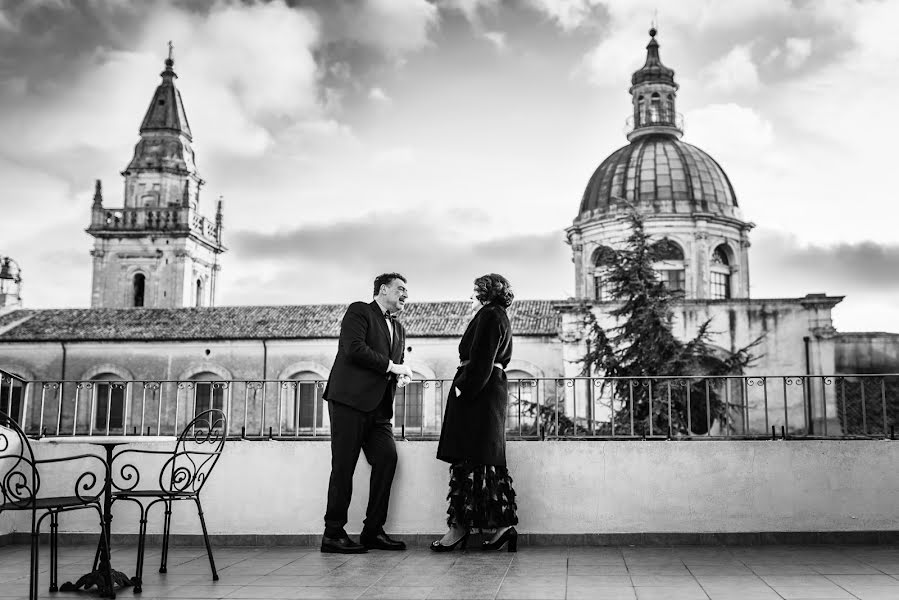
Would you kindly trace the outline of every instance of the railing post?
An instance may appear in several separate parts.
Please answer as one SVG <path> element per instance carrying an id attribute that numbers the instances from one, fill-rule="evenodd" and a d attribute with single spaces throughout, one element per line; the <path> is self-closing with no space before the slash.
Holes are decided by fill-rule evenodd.
<path id="1" fill-rule="evenodd" d="M 671 389 L 671 380 L 669 379 L 666 381 L 667 385 L 668 415 L 668 437 L 670 440 L 672 436 L 673 422 L 672 398 Z"/>
<path id="2" fill-rule="evenodd" d="M 691 394 L 693 379 L 689 379 L 685 382 L 687 383 L 685 392 L 687 421 L 687 435 L 692 437 L 692 425 L 691 402 Z"/>
<path id="3" fill-rule="evenodd" d="M 784 414 L 784 429 L 788 429 L 789 415 L 788 404 L 787 381 L 787 377 L 782 376 L 783 390 Z"/>
<path id="4" fill-rule="evenodd" d="M 635 436 L 634 418 L 634 403 L 633 384 L 633 380 L 629 378 L 628 380 L 629 394 L 629 401 L 630 407 L 629 411 L 630 419 L 630 436 L 633 437 Z"/>
<path id="5" fill-rule="evenodd" d="M 24 384 L 21 416 L 23 432 L 26 428 L 26 422 L 32 421 L 28 412 L 29 401 L 32 391 L 32 382 L 30 381 Z"/>
<path id="6" fill-rule="evenodd" d="M 865 382 L 864 378 L 860 378 L 859 382 L 861 391 L 861 404 L 862 412 L 863 434 L 868 435 L 867 423 L 866 404 Z"/>

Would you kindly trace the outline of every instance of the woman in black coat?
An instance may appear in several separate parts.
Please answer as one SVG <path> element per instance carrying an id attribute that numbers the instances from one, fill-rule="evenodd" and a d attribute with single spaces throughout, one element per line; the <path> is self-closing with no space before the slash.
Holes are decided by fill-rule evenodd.
<path id="1" fill-rule="evenodd" d="M 437 459 L 450 463 L 450 483 L 448 517 L 449 530 L 442 539 L 432 543 L 431 549 L 435 551 L 449 551 L 460 545 L 464 548 L 471 530 L 495 530 L 492 538 L 481 545 L 485 549 L 499 549 L 505 545 L 511 553 L 517 550 L 517 519 L 514 488 L 507 469 L 505 450 L 505 433 L 508 393 L 505 369 L 512 355 L 512 331 L 506 310 L 514 298 L 509 281 L 499 274 L 488 274 L 476 279 L 472 295 L 473 307 L 477 312 L 469 324 L 459 344 L 460 364 L 448 395 L 437 455 Z"/>

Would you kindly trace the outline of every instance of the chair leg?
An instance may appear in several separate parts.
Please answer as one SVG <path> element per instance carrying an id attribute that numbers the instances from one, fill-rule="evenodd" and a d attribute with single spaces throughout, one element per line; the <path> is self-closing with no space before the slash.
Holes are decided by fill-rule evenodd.
<path id="1" fill-rule="evenodd" d="M 204 516 L 200 501 L 199 496 L 195 496 L 194 499 L 197 506 L 198 513 L 204 537 L 204 540 L 214 581 L 220 580 L 219 579 L 215 565 L 210 543 Z"/>
<path id="2" fill-rule="evenodd" d="M 133 593 L 142 593 L 142 574 L 144 561 L 145 545 L 147 525 L 147 509 L 140 503 L 141 516 L 140 520 L 139 535 L 137 554 L 137 562 L 133 579 L 132 577 Z"/>
<path id="3" fill-rule="evenodd" d="M 103 540 L 98 540 L 92 567 L 91 571 L 97 571 L 100 567 L 101 550 L 103 547 Z"/>
<path id="4" fill-rule="evenodd" d="M 165 505 L 164 526 L 161 562 L 159 573 L 167 573 L 167 560 L 171 522 L 172 502 L 168 500 L 163 501 Z"/>
<path id="5" fill-rule="evenodd" d="M 38 596 L 38 583 L 39 561 L 39 526 L 36 518 L 36 514 L 33 510 L 32 515 L 31 549 L 30 566 L 29 600 L 37 600 Z"/>
<path id="6" fill-rule="evenodd" d="M 58 513 L 56 512 L 51 512 L 51 521 L 50 525 L 51 529 L 50 542 L 50 581 L 49 592 L 58 592 Z"/>

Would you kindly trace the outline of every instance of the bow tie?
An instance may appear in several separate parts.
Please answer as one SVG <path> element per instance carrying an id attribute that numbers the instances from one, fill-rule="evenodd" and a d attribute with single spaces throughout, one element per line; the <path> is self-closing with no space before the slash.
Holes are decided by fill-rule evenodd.
<path id="1" fill-rule="evenodd" d="M 396 317 L 397 318 L 395 313 L 391 314 L 388 310 L 384 314 L 385 319 L 387 319 L 391 321 L 396 321 Z"/>

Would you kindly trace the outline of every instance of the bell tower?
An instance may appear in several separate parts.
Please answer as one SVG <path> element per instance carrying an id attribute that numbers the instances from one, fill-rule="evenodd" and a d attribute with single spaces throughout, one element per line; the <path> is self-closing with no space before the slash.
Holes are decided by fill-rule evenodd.
<path id="1" fill-rule="evenodd" d="M 179 91 L 175 86 L 174 62 L 171 41 L 161 83 L 156 89 L 140 127 L 140 137 L 131 160 L 124 171 L 124 200 L 121 208 L 108 208 L 104 206 L 101 182 L 97 179 L 91 212 L 91 223 L 86 231 L 94 238 L 91 307 L 185 307 L 214 305 L 216 276 L 220 268 L 218 256 L 225 251 L 222 241 L 222 204 L 217 202 L 215 219 L 209 219 L 200 214 L 200 190 L 204 182 L 199 176 L 194 160 L 191 132 Z"/>
<path id="2" fill-rule="evenodd" d="M 9 257 L 0 256 L 0 314 L 14 310 L 22 307 L 21 289 L 22 283 L 21 271 L 16 261 Z"/>

